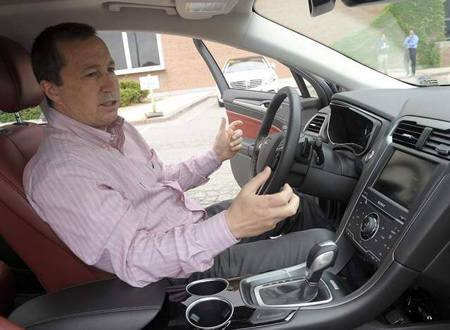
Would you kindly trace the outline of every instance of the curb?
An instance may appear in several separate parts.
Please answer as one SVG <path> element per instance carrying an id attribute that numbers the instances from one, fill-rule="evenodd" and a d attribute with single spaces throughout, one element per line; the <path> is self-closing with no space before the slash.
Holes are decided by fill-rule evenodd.
<path id="1" fill-rule="evenodd" d="M 127 121 L 127 122 L 134 125 L 143 125 L 153 123 L 169 121 L 177 118 L 204 102 L 210 98 L 215 97 L 213 96 L 206 96 L 186 106 L 181 108 L 170 115 L 166 117 L 160 117 L 144 119 L 143 120 Z"/>

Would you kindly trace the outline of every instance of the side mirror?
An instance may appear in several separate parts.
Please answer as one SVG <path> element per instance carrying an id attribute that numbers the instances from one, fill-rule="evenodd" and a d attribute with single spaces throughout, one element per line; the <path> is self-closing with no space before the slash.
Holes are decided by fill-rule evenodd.
<path id="1" fill-rule="evenodd" d="M 276 68 L 276 64 L 272 62 L 273 63 L 270 63 L 271 68 L 274 69 Z"/>
<path id="2" fill-rule="evenodd" d="M 336 0 L 308 0 L 310 13 L 310 16 L 313 17 L 319 16 L 329 12 L 334 9 Z"/>

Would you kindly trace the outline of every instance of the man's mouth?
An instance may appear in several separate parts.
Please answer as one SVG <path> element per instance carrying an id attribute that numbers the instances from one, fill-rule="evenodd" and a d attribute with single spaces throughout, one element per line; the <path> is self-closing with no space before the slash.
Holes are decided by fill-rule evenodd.
<path id="1" fill-rule="evenodd" d="M 116 106 L 118 102 L 119 101 L 113 100 L 111 101 L 106 102 L 99 104 L 102 106 L 107 107 Z"/>

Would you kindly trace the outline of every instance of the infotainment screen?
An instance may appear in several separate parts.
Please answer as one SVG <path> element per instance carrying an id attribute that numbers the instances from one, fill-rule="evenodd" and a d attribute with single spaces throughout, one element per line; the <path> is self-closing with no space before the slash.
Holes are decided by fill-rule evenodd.
<path id="1" fill-rule="evenodd" d="M 434 172 L 436 164 L 418 157 L 396 150 L 388 162 L 373 186 L 374 189 L 408 209 L 419 195 Z"/>

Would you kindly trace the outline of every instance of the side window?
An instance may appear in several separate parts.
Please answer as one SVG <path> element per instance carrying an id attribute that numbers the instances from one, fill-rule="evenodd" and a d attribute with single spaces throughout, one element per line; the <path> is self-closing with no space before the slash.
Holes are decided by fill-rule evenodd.
<path id="1" fill-rule="evenodd" d="M 109 48 L 110 52 L 116 63 L 116 74 L 120 75 L 164 70 L 165 66 L 162 48 L 161 36 L 157 34 L 145 32 L 131 32 L 101 31 L 97 33 L 103 40 Z"/>
<path id="2" fill-rule="evenodd" d="M 276 60 L 271 58 L 225 45 L 213 42 L 205 41 L 205 44 L 221 69 L 228 84 L 229 88 L 250 90 L 268 92 L 276 92 L 284 86 L 290 86 L 295 88 L 301 94 L 289 68 Z M 316 96 L 314 88 L 306 81 L 305 81 L 311 96 Z"/>

